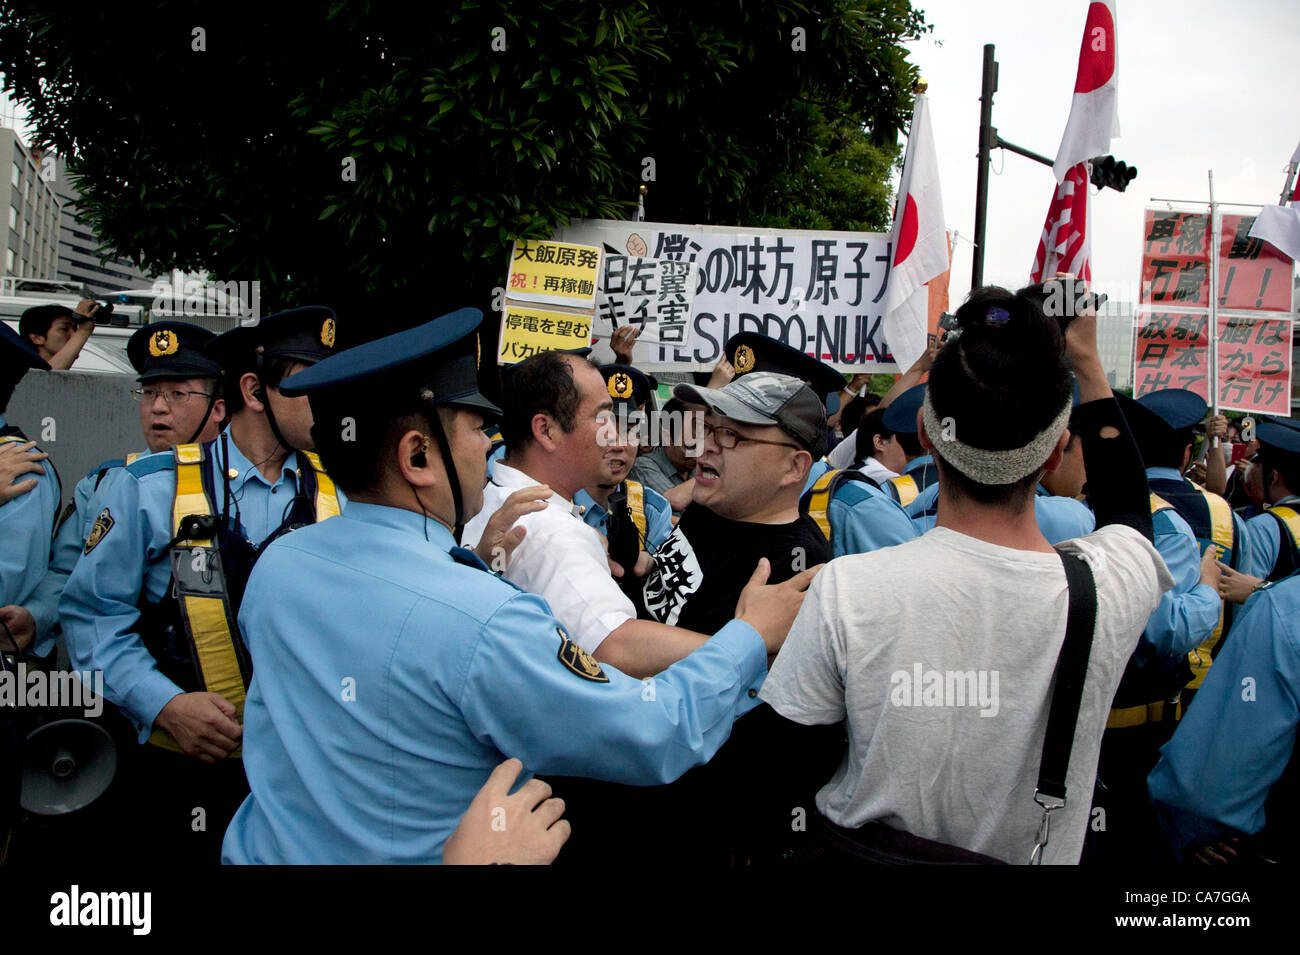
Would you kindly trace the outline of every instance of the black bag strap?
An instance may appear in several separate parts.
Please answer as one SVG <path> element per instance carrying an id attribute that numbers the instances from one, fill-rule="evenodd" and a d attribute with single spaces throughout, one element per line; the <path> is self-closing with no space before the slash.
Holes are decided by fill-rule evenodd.
<path id="1" fill-rule="evenodd" d="M 1045 810 L 1030 863 L 1037 864 L 1047 843 L 1050 813 L 1066 804 L 1066 779 L 1096 622 L 1097 604 L 1095 580 L 1089 566 L 1077 555 L 1067 553 L 1057 548 L 1067 579 L 1068 601 L 1066 634 L 1057 661 L 1055 687 L 1051 701 L 1034 799 Z"/>

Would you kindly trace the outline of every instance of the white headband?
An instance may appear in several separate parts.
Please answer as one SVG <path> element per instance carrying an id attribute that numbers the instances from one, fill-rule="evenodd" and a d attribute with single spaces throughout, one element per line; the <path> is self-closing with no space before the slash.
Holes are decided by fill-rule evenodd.
<path id="1" fill-rule="evenodd" d="M 1020 448 L 1004 450 L 990 450 L 973 447 L 958 440 L 955 434 L 945 435 L 946 430 L 935 412 L 927 389 L 922 408 L 923 423 L 936 452 L 948 463 L 977 483 L 988 485 L 1004 485 L 1016 482 L 1038 470 L 1047 460 L 1068 423 L 1072 407 L 1068 401 L 1055 419 L 1027 444 Z"/>

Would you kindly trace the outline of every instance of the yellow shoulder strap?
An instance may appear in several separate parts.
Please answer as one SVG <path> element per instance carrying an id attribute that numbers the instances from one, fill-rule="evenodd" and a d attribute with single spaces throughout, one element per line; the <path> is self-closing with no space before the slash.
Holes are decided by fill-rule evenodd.
<path id="1" fill-rule="evenodd" d="M 126 465 L 132 464 L 142 456 L 142 452 L 130 452 L 126 454 L 124 461 Z"/>
<path id="2" fill-rule="evenodd" d="M 1218 558 L 1223 561 L 1230 551 L 1235 553 L 1234 527 L 1231 508 L 1223 498 L 1203 488 L 1199 488 L 1210 511 L 1212 543 L 1216 550 Z M 1213 662 L 1212 652 L 1223 631 L 1225 619 L 1222 601 L 1218 620 L 1210 635 L 1188 654 L 1188 661 L 1194 677 L 1187 687 L 1194 690 L 1199 688 Z"/>
<path id="3" fill-rule="evenodd" d="M 1280 518 L 1291 534 L 1298 547 L 1300 547 L 1300 513 L 1288 506 L 1274 506 L 1268 511 Z"/>
<path id="4" fill-rule="evenodd" d="M 173 583 L 177 590 L 183 623 L 192 647 L 196 668 L 204 689 L 221 695 L 236 707 L 236 722 L 241 722 L 246 690 L 234 641 L 237 634 L 222 575 L 221 592 L 204 595 L 186 593 L 173 573 Z M 176 466 L 176 490 L 173 506 L 172 525 L 174 537 L 181 537 L 183 523 L 188 516 L 212 516 L 212 506 L 203 487 L 202 472 L 204 457 L 202 446 L 197 444 L 177 445 L 174 451 Z M 184 552 L 173 560 L 204 561 L 208 572 L 220 573 L 220 564 L 215 540 L 211 537 L 201 538 L 185 538 L 176 545 Z M 161 730 L 154 730 L 149 742 L 179 752 L 179 747 L 171 737 Z M 242 751 L 237 750 L 231 755 L 240 756 Z"/>
<path id="5" fill-rule="evenodd" d="M 627 480 L 626 485 L 626 496 L 628 507 L 643 547 L 648 539 L 648 525 L 645 507 L 645 498 L 643 485 L 635 481 Z"/>
<path id="6" fill-rule="evenodd" d="M 910 475 L 905 474 L 889 479 L 887 483 L 893 486 L 898 496 L 899 503 L 904 506 L 908 505 L 917 497 L 919 492 L 915 479 Z"/>
<path id="7" fill-rule="evenodd" d="M 1173 505 L 1168 502 L 1153 492 L 1150 495 L 1150 502 L 1151 512 L 1153 516 L 1158 513 L 1165 510 L 1174 510 Z"/>
<path id="8" fill-rule="evenodd" d="M 315 473 L 316 483 L 316 489 L 315 510 L 317 523 L 340 513 L 337 493 L 334 483 L 325 471 L 318 455 L 312 451 L 303 452 L 312 466 Z"/>
<path id="9" fill-rule="evenodd" d="M 832 530 L 829 519 L 829 506 L 831 495 L 831 487 L 836 477 L 842 471 L 833 469 L 828 471 L 818 478 L 809 492 L 808 516 L 812 518 L 828 541 L 832 540 Z"/>
<path id="10" fill-rule="evenodd" d="M 10 443 L 25 443 L 23 438 L 16 435 L 8 435 L 6 436 L 0 436 L 0 445 Z"/>

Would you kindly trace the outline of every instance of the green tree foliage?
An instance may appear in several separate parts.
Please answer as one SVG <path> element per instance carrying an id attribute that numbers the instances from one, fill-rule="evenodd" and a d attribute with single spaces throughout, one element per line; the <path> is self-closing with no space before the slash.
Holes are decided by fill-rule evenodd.
<path id="1" fill-rule="evenodd" d="M 145 269 L 206 268 L 221 278 L 263 282 L 263 308 L 327 301 L 346 313 L 340 331 L 369 337 L 467 303 L 488 308 L 491 288 L 503 284 L 511 239 L 548 236 L 572 217 L 627 217 L 652 159 L 649 210 L 653 220 L 830 228 L 888 228 L 888 170 L 910 111 L 913 74 L 901 42 L 928 29 L 906 0 L 775 0 L 766 3 L 539 0 L 528 4 L 464 1 L 448 4 L 404 5 L 356 2 L 316 5 L 164 3 L 91 7 L 22 2 L 0 3 L 0 65 L 9 91 L 28 108 L 41 144 L 71 156 L 83 208 L 108 246 L 135 256 Z"/>

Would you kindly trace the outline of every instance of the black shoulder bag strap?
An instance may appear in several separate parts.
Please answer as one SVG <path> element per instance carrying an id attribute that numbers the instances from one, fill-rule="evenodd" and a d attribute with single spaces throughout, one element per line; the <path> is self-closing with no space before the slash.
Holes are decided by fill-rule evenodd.
<path id="1" fill-rule="evenodd" d="M 1081 558 L 1058 549 L 1067 580 L 1068 602 L 1066 633 L 1057 662 L 1055 687 L 1050 707 L 1034 800 L 1044 810 L 1029 864 L 1040 865 L 1049 837 L 1050 814 L 1066 805 L 1066 779 L 1096 622 L 1097 605 L 1095 581 L 1090 568 Z"/>

